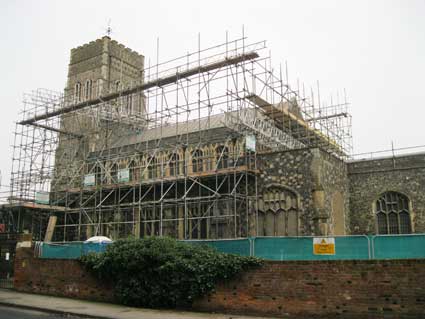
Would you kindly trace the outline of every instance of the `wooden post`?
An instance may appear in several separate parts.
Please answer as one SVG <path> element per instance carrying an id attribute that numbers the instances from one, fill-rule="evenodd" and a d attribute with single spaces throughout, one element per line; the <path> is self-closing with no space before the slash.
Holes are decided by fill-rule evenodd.
<path id="1" fill-rule="evenodd" d="M 53 236 L 54 230 L 56 224 L 57 218 L 57 216 L 50 216 L 44 240 L 44 242 L 51 242 Z"/>

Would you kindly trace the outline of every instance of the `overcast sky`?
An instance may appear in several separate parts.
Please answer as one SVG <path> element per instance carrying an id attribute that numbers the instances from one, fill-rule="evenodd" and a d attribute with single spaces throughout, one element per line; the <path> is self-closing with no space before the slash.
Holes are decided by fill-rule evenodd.
<path id="1" fill-rule="evenodd" d="M 226 29 L 232 38 L 239 36 L 243 25 L 250 41 L 266 40 L 277 68 L 281 62 L 288 61 L 290 78 L 298 78 L 308 86 L 314 86 L 319 79 L 323 97 L 345 88 L 350 102 L 353 121 L 354 153 L 390 149 L 392 140 L 396 148 L 425 144 L 425 0 L 340 1 L 299 1 L 202 0 L 186 1 L 102 1 L 38 1 L 0 0 L 0 72 L 0 95 L 2 112 L 0 118 L 1 150 L 0 167 L 5 185 L 11 166 L 14 123 L 21 108 L 22 94 L 40 87 L 60 91 L 65 87 L 70 49 L 103 36 L 110 18 L 113 30 L 112 38 L 154 60 L 156 55 L 156 38 L 160 38 L 160 61 L 196 49 L 198 33 L 200 33 L 202 47 L 224 42 Z"/>

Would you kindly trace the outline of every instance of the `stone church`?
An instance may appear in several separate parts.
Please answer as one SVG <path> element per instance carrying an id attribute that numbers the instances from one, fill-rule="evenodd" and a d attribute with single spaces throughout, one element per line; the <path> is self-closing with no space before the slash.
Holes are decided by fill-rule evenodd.
<path id="1" fill-rule="evenodd" d="M 425 153 L 356 160 L 351 159 L 342 139 L 342 133 L 337 124 L 348 115 L 337 111 L 329 114 L 307 103 L 300 90 L 292 90 L 278 77 L 273 76 L 258 44 L 253 48 L 239 41 L 221 46 L 222 52 L 202 51 L 153 66 L 145 66 L 145 57 L 106 36 L 72 50 L 65 94 L 38 112 L 29 112 L 18 124 L 30 130 L 33 140 L 40 136 L 51 136 L 50 142 L 42 137 L 41 143 L 20 144 L 53 159 L 48 165 L 19 166 L 12 175 L 12 191 L 10 203 L 1 207 L 2 221 L 10 231 L 31 232 L 36 238 L 57 241 L 79 241 L 95 235 L 103 235 L 113 238 L 132 236 L 169 236 L 180 239 L 217 239 L 256 236 L 291 236 L 381 234 L 403 234 L 425 232 Z M 24 175 L 40 180 L 30 182 Z"/>

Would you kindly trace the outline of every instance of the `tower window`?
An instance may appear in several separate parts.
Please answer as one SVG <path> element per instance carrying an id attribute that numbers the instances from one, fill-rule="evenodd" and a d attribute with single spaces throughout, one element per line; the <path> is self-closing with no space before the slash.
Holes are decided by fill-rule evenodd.
<path id="1" fill-rule="evenodd" d="M 92 80 L 88 80 L 86 81 L 85 92 L 85 99 L 87 100 L 91 98 L 92 96 Z"/>
<path id="2" fill-rule="evenodd" d="M 125 103 L 126 109 L 126 113 L 127 115 L 131 115 L 132 113 L 132 103 L 133 105 L 132 95 L 130 94 L 126 96 L 126 105 Z"/>
<path id="3" fill-rule="evenodd" d="M 75 92 L 74 90 L 75 97 L 74 95 L 75 102 L 80 102 L 81 100 L 81 83 L 79 82 L 78 81 L 75 85 Z"/>
<path id="4" fill-rule="evenodd" d="M 95 80 L 95 84 L 94 86 L 95 90 L 94 95 L 96 97 L 100 96 L 101 90 L 101 81 L 100 79 L 96 81 Z"/>

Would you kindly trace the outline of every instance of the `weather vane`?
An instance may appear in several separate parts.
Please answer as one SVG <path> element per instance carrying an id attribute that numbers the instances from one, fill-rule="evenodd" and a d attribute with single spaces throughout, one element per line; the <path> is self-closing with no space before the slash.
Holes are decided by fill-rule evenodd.
<path id="1" fill-rule="evenodd" d="M 112 19 L 109 19 L 107 24 L 107 28 L 105 29 L 106 33 L 107 36 L 110 37 L 112 33 L 111 20 Z"/>

